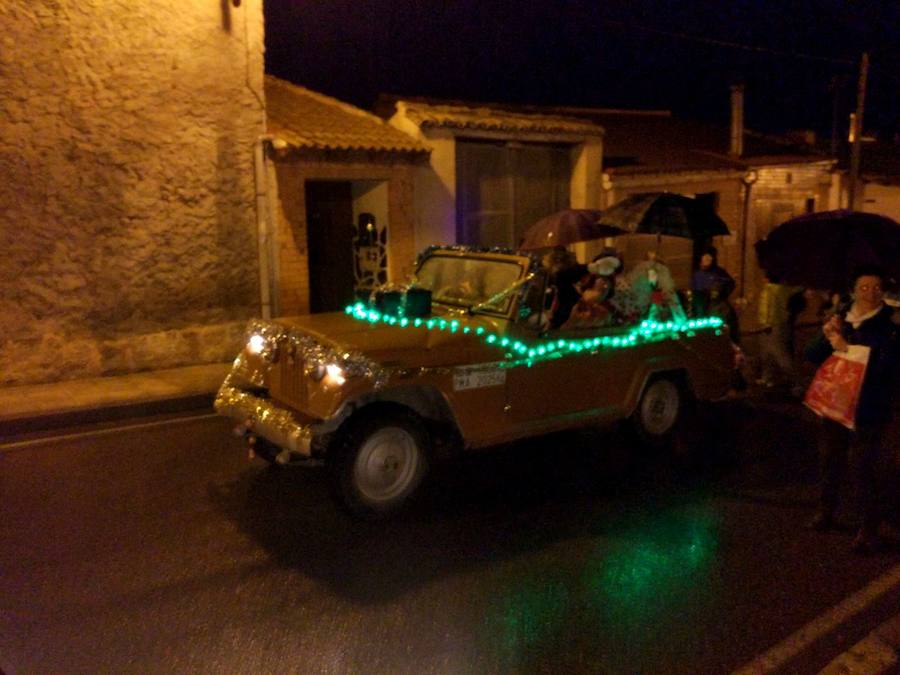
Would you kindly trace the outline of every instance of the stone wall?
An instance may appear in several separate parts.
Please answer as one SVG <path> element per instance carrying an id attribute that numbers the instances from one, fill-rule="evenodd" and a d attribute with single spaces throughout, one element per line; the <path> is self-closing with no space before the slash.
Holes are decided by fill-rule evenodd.
<path id="1" fill-rule="evenodd" d="M 8 0 L 0 5 L 0 86 L 0 247 L 4 256 L 0 271 L 0 385 L 31 383 L 226 360 L 236 352 L 243 323 L 259 311 L 253 152 L 255 139 L 264 132 L 262 0 L 245 0 L 236 8 L 229 2 L 93 0 Z"/>

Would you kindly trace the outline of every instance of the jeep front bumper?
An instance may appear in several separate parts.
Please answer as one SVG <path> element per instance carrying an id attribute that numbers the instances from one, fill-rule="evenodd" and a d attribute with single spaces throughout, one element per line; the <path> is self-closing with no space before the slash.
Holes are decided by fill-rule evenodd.
<path id="1" fill-rule="evenodd" d="M 217 393 L 214 405 L 216 412 L 221 415 L 236 420 L 244 432 L 260 436 L 291 454 L 307 458 L 311 457 L 312 433 L 311 426 L 299 422 L 291 411 L 280 407 L 270 400 L 255 395 L 232 384 L 232 375 L 228 375 Z"/>

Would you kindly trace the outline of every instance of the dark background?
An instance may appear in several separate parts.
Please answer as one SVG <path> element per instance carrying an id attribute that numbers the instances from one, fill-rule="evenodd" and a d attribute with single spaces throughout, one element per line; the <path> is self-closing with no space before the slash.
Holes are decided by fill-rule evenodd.
<path id="1" fill-rule="evenodd" d="M 668 109 L 680 116 L 710 121 L 727 121 L 730 83 L 746 83 L 746 126 L 767 132 L 811 127 L 827 138 L 831 135 L 835 77 L 842 129 L 855 105 L 859 58 L 867 50 L 871 61 L 865 115 L 866 129 L 889 139 L 897 131 L 900 52 L 900 2 L 860 2 L 829 0 L 782 2 L 762 0 L 675 2 L 620 1 L 598 2 L 493 2 L 482 0 L 265 0 L 267 72 L 370 110 L 379 93 L 469 100 L 556 105 Z"/>

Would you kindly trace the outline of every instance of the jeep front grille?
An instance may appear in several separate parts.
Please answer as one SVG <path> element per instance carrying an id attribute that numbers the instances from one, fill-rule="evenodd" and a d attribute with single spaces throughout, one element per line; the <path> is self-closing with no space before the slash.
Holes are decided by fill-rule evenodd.
<path id="1" fill-rule="evenodd" d="M 305 372 L 303 356 L 288 342 L 279 345 L 277 361 L 270 372 L 270 394 L 274 399 L 288 404 L 295 409 L 303 410 L 307 402 L 307 388 L 308 378 Z"/>

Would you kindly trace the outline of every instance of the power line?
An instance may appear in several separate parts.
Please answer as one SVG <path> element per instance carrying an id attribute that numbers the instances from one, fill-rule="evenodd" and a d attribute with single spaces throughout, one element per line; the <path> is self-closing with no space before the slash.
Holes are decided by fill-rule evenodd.
<path id="1" fill-rule="evenodd" d="M 632 30 L 636 30 L 717 46 L 788 57 L 847 65 L 856 65 L 856 61 L 847 59 L 840 59 L 797 52 L 791 52 L 715 39 L 696 36 L 688 34 L 669 31 L 608 19 L 598 19 L 602 23 Z"/>

